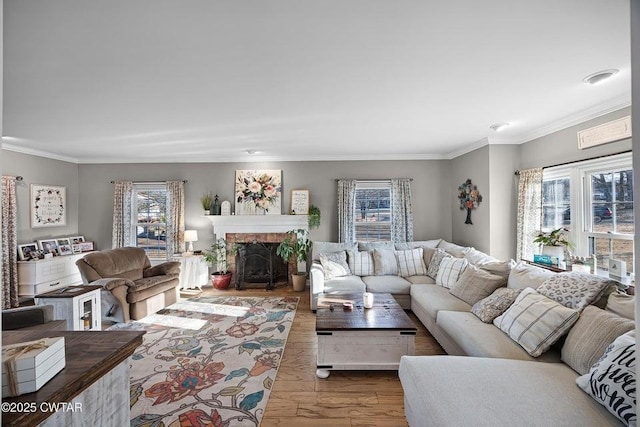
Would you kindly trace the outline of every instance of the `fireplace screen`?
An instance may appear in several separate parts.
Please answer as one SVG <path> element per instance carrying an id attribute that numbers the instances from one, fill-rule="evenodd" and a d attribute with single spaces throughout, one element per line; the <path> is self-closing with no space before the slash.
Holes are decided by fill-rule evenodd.
<path id="1" fill-rule="evenodd" d="M 238 247 L 236 277 L 236 289 L 255 288 L 260 288 L 264 287 L 268 290 L 272 289 L 281 284 L 286 286 L 288 278 L 288 265 L 281 257 L 276 254 L 278 243 L 273 243 L 252 242 L 242 244 Z"/>

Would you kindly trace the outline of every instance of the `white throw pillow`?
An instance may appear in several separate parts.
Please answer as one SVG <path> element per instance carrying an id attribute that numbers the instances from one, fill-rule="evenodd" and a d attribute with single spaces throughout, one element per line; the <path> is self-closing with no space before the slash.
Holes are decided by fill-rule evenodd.
<path id="1" fill-rule="evenodd" d="M 436 278 L 436 285 L 439 285 L 449 289 L 456 283 L 460 275 L 466 268 L 468 264 L 467 260 L 463 258 L 446 257 L 441 261 Z"/>
<path id="2" fill-rule="evenodd" d="M 507 287 L 510 288 L 525 288 L 529 287 L 534 289 L 541 285 L 544 281 L 558 273 L 535 266 L 529 264 L 523 261 L 521 261 L 511 268 L 508 278 Z"/>
<path id="3" fill-rule="evenodd" d="M 397 261 L 395 257 L 395 250 L 391 249 L 373 249 L 374 267 L 374 272 L 376 276 L 385 275 L 398 275 Z"/>
<path id="4" fill-rule="evenodd" d="M 526 288 L 519 295 L 513 305 L 503 314 L 495 319 L 493 323 L 527 351 L 532 357 L 538 357 L 547 350 L 572 327 L 579 317 L 579 311 L 565 307 L 553 300 L 539 294 L 533 288 Z"/>
<path id="5" fill-rule="evenodd" d="M 635 368 L 636 364 L 635 351 L 635 330 L 620 336 L 609 346 L 600 360 L 593 365 L 588 373 L 575 379 L 578 386 L 614 415 L 627 425 L 636 425 L 636 389 Z"/>
<path id="6" fill-rule="evenodd" d="M 399 273 L 400 276 L 405 277 L 420 275 L 426 275 L 427 269 L 423 257 L 423 248 L 416 248 L 416 249 L 397 251 L 395 251 L 395 255 L 397 262 Z"/>
<path id="7" fill-rule="evenodd" d="M 349 267 L 346 260 L 346 251 L 339 251 L 341 252 L 323 253 L 320 254 L 320 261 L 323 267 L 326 280 L 337 277 L 346 276 L 351 274 Z"/>
<path id="8" fill-rule="evenodd" d="M 368 251 L 348 251 L 348 264 L 352 274 L 359 276 L 369 276 L 374 275 L 374 267 L 373 256 L 372 252 Z"/>

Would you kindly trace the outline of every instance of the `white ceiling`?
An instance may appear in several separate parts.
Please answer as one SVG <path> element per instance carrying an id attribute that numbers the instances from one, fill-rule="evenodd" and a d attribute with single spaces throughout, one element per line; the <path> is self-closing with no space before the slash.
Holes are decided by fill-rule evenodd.
<path id="1" fill-rule="evenodd" d="M 450 158 L 486 143 L 519 143 L 628 105 L 631 101 L 629 0 L 461 0 L 281 0 L 245 1 L 199 0 L 4 0 L 4 100 L 3 148 L 84 163 L 377 159 L 417 159 Z M 592 87 L 581 82 L 586 75 L 608 68 L 621 69 L 612 80 Z M 497 135 L 488 126 L 502 120 L 512 125 Z M 250 156 L 244 150 L 259 150 Z"/>

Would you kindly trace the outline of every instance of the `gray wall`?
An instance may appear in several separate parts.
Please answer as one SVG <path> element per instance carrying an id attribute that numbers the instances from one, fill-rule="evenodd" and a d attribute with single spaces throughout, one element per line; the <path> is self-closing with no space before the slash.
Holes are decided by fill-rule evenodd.
<path id="1" fill-rule="evenodd" d="M 536 167 L 547 167 L 562 163 L 577 161 L 600 156 L 614 154 L 632 149 L 632 141 L 628 139 L 607 144 L 582 150 L 578 149 L 577 140 L 577 132 L 595 126 L 626 116 L 631 115 L 631 108 L 628 107 L 562 130 L 526 143 L 521 146 L 520 155 L 520 168 L 525 169 Z"/>
<path id="2" fill-rule="evenodd" d="M 2 150 L 2 172 L 7 175 L 23 176 L 24 180 L 16 183 L 18 217 L 17 228 L 18 244 L 33 242 L 40 239 L 65 236 L 78 235 L 78 168 L 76 164 L 67 162 Z M 45 184 L 66 186 L 67 216 L 65 226 L 37 228 L 31 228 L 30 221 L 30 207 L 29 202 L 30 184 Z M 89 239 L 92 233 L 87 233 Z"/>
<path id="3" fill-rule="evenodd" d="M 517 179 L 514 172 L 519 166 L 519 159 L 520 147 L 515 145 L 490 145 L 489 150 L 489 171 L 490 193 L 487 201 L 489 206 L 490 254 L 499 259 L 509 259 L 515 257 L 516 249 L 517 191 Z"/>
<path id="4" fill-rule="evenodd" d="M 199 241 L 194 244 L 194 249 L 207 249 L 213 239 L 210 221 L 203 217 L 199 199 L 202 194 L 209 191 L 219 195 L 221 200 L 230 200 L 233 204 L 235 169 L 281 169 L 283 173 L 283 213 L 289 212 L 291 189 L 309 189 L 310 201 L 321 209 L 322 215 L 321 227 L 311 233 L 312 239 L 318 241 L 335 241 L 337 237 L 337 225 L 336 178 L 356 178 L 363 179 L 404 177 L 413 179 L 412 188 L 414 203 L 414 235 L 417 240 L 437 238 L 451 239 L 450 189 L 451 185 L 449 161 L 338 161 L 331 162 L 220 163 L 168 164 L 82 164 L 78 166 L 79 180 L 80 232 L 92 236 L 100 250 L 111 246 L 111 221 L 113 190 L 112 180 L 154 181 L 175 180 L 188 180 L 185 189 L 185 228 L 198 230 Z"/>

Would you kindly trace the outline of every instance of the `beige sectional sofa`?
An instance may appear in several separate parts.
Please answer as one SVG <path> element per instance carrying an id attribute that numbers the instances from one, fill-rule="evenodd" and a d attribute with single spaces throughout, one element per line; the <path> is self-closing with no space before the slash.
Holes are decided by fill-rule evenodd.
<path id="1" fill-rule="evenodd" d="M 575 384 L 578 377 L 583 384 L 609 345 L 617 343 L 627 331 L 635 331 L 633 298 L 616 289 L 612 282 L 579 273 L 558 274 L 524 263 L 500 261 L 474 249 L 460 246 L 441 240 L 431 240 L 398 245 L 393 247 L 362 243 L 348 247 L 334 243 L 315 244 L 311 272 L 311 306 L 316 309 L 317 295 L 322 292 L 334 294 L 366 291 L 391 293 L 406 310 L 410 308 L 447 352 L 448 356 L 404 356 L 400 362 L 399 374 L 405 397 L 405 413 L 410 426 L 445 425 L 449 426 L 576 425 L 586 426 L 623 425 L 620 419 Z M 354 267 L 352 257 L 365 257 L 364 252 L 406 251 L 422 247 L 425 263 L 434 260 L 434 253 L 448 255 L 464 264 L 458 275 L 448 282 L 426 265 L 427 274 L 408 276 L 386 274 L 378 269 L 345 268 L 334 277 L 327 277 L 333 258 L 322 257 L 321 253 L 343 253 L 349 267 Z M 539 306 L 560 317 L 548 350 L 530 348 L 529 325 L 519 332 L 517 322 L 528 317 L 528 312 L 517 312 L 519 307 Z M 588 300 L 564 295 L 586 280 L 590 284 Z M 630 409 L 617 401 L 620 418 L 629 417 Z M 501 315 L 494 320 L 496 301 L 500 302 Z M 370 256 L 372 263 L 381 262 L 379 257 Z M 493 314 L 486 319 L 484 309 Z M 617 350 L 615 344 L 608 351 Z"/>

